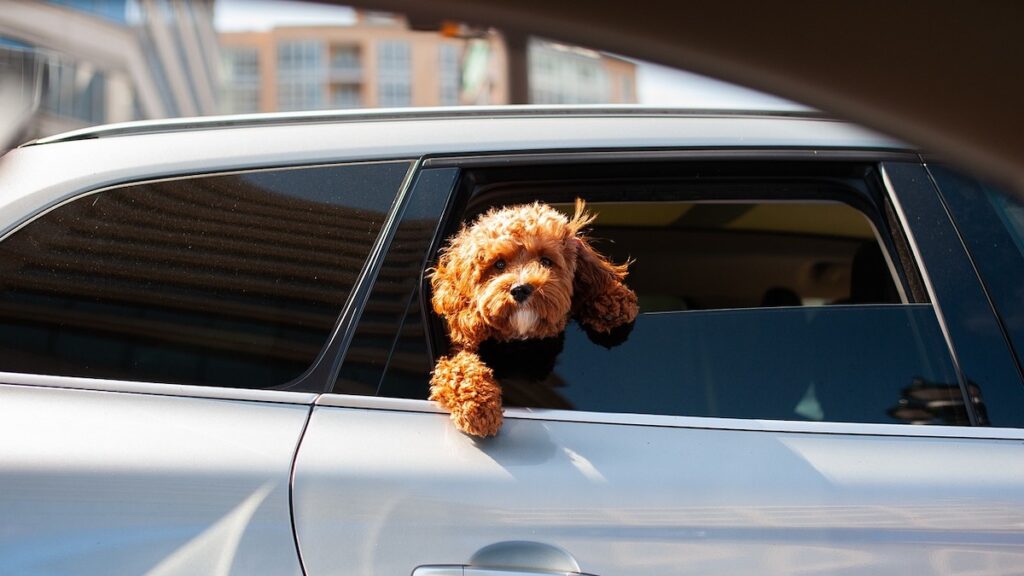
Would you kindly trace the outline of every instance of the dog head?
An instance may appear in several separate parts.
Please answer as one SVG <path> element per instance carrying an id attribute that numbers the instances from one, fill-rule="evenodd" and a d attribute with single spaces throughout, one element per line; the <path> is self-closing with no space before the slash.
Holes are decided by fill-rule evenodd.
<path id="1" fill-rule="evenodd" d="M 486 339 L 502 341 L 554 337 L 562 332 L 574 311 L 573 296 L 609 288 L 609 284 L 620 284 L 626 273 L 626 265 L 614 266 L 593 250 L 581 232 L 594 218 L 585 212 L 583 201 L 577 200 L 575 215 L 571 219 L 547 205 L 539 203 L 492 209 L 458 232 L 443 250 L 431 277 L 433 310 L 446 319 L 452 343 L 462 348 L 474 348 Z M 635 295 L 633 295 L 633 313 L 635 317 Z"/>

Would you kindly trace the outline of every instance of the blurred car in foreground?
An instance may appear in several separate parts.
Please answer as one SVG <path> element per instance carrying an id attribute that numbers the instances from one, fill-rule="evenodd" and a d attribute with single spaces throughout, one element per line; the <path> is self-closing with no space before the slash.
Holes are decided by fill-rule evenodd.
<path id="1" fill-rule="evenodd" d="M 598 574 L 904 574 L 1015 573 L 1024 566 L 1023 384 L 1020 367 L 1024 345 L 1024 207 L 998 190 L 878 135 L 813 114 L 582 108 L 483 109 L 290 114 L 112 125 L 52 137 L 12 150 L 0 162 L 0 459 L 0 574 L 130 574 Z M 545 379 L 505 381 L 506 424 L 497 438 L 478 441 L 459 433 L 426 397 L 430 368 L 447 347 L 443 326 L 431 310 L 424 277 L 445 237 L 490 207 L 541 200 L 568 211 L 579 196 L 599 215 L 590 234 L 614 260 L 635 259 L 627 282 L 638 294 L 642 314 L 623 343 L 604 348 L 570 325 L 556 367 Z"/>

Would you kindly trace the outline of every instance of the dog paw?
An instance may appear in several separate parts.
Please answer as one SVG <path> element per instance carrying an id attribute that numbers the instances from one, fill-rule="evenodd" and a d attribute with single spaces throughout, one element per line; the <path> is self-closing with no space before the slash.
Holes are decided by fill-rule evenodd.
<path id="1" fill-rule="evenodd" d="M 632 323 L 635 319 L 638 312 L 637 298 L 634 292 L 619 283 L 607 291 L 595 295 L 579 307 L 575 315 L 577 321 L 589 331 L 606 334 L 611 333 L 615 328 Z"/>
<path id="2" fill-rule="evenodd" d="M 463 351 L 450 358 L 444 357 L 439 360 L 432 376 L 430 398 L 450 413 L 451 420 L 460 431 L 470 435 L 484 437 L 496 435 L 502 424 L 502 413 L 501 390 L 490 368 L 485 365 L 475 353 Z"/>
<path id="3" fill-rule="evenodd" d="M 633 329 L 635 322 L 630 322 L 616 326 L 605 332 L 599 332 L 587 326 L 583 326 L 584 331 L 590 341 L 607 349 L 613 348 L 625 342 L 628 338 Z"/>
<path id="4" fill-rule="evenodd" d="M 497 434 L 503 422 L 502 408 L 500 402 L 492 403 L 468 402 L 459 406 L 451 412 L 450 418 L 458 430 L 469 435 L 480 437 L 491 437 Z"/>

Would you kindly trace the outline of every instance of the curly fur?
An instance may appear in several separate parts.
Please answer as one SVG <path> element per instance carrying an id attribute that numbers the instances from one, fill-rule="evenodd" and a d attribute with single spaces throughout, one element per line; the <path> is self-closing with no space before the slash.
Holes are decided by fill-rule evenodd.
<path id="1" fill-rule="evenodd" d="M 455 355 L 440 359 L 431 378 L 431 398 L 451 413 L 452 420 L 461 431 L 478 436 L 494 436 L 501 425 L 501 390 L 492 372 L 475 353 L 486 339 L 501 342 L 555 337 L 562 333 L 571 317 L 590 330 L 605 334 L 634 320 L 638 310 L 635 293 L 623 284 L 629 263 L 616 265 L 594 250 L 582 231 L 595 218 L 584 210 L 584 203 L 578 199 L 572 219 L 541 203 L 492 209 L 454 235 L 441 253 L 436 267 L 431 273 L 433 310 L 445 319 Z M 513 295 L 513 288 L 526 286 L 532 292 L 520 302 Z"/>

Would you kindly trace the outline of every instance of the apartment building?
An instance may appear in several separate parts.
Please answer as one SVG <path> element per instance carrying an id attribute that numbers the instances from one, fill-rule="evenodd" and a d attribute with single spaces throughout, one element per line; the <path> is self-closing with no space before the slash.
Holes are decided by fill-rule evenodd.
<path id="1" fill-rule="evenodd" d="M 221 111 L 236 113 L 348 108 L 504 104 L 509 102 L 508 58 L 503 37 L 496 31 L 479 31 L 468 36 L 450 36 L 438 32 L 410 30 L 405 19 L 391 15 L 357 12 L 353 25 L 277 27 L 267 31 L 222 33 L 220 37 L 225 79 Z M 532 103 L 636 103 L 636 67 L 632 62 L 591 51 L 540 40 L 531 40 L 528 49 Z"/>

